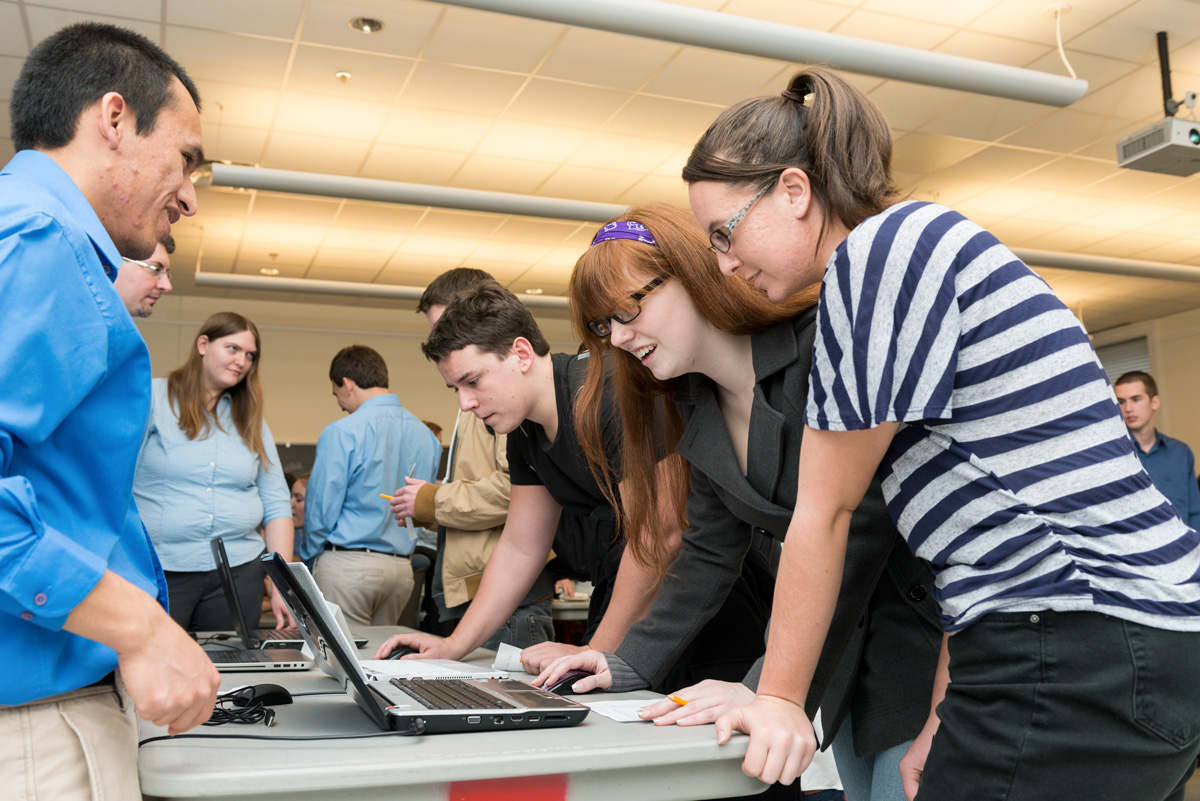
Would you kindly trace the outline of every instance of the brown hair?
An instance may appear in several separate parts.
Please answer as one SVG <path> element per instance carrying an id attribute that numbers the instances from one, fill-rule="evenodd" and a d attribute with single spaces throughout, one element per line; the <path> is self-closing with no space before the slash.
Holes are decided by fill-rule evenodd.
<path id="1" fill-rule="evenodd" d="M 220 422 L 204 405 L 202 378 L 202 357 L 195 345 L 201 336 L 207 337 L 210 342 L 249 330 L 254 337 L 256 353 L 249 370 L 243 380 L 225 392 L 232 401 L 231 414 L 240 437 L 248 448 L 259 455 L 264 465 L 269 462 L 262 438 L 263 414 L 263 395 L 258 369 L 262 354 L 259 332 L 251 320 L 233 312 L 220 312 L 208 317 L 197 335 L 187 361 L 168 375 L 168 396 L 178 419 L 180 427 L 191 441 L 208 436 L 210 425 L 214 424 L 222 431 Z"/>
<path id="2" fill-rule="evenodd" d="M 756 97 L 739 102 L 722 113 L 695 144 L 681 175 L 688 184 L 703 181 L 751 185 L 755 190 L 770 186 L 786 168 L 798 167 L 808 175 L 813 195 L 824 214 L 818 247 L 833 217 L 849 229 L 896 203 L 900 196 L 892 179 L 890 165 L 893 141 L 886 121 L 879 109 L 861 91 L 830 71 L 811 66 L 794 74 L 783 95 Z"/>
<path id="3" fill-rule="evenodd" d="M 1113 384 L 1114 387 L 1135 382 L 1142 382 L 1146 391 L 1148 397 L 1152 398 L 1158 396 L 1159 394 L 1156 382 L 1152 376 L 1148 373 L 1143 371 L 1130 371 L 1119 376 Z"/>
<path id="4" fill-rule="evenodd" d="M 339 351 L 332 359 L 329 374 L 330 380 L 340 388 L 344 386 L 344 379 L 349 378 L 361 389 L 385 388 L 389 386 L 387 365 L 382 356 L 375 349 L 362 345 L 351 345 Z"/>
<path id="5" fill-rule="evenodd" d="M 429 338 L 421 347 L 426 358 L 438 363 L 453 352 L 474 344 L 480 351 L 503 358 L 509 353 L 515 339 L 522 336 L 529 341 L 538 357 L 549 354 L 549 345 L 529 310 L 513 293 L 494 281 L 483 281 L 454 295 L 439 320 L 433 327 Z"/>
<path id="6" fill-rule="evenodd" d="M 615 477 L 605 455 L 601 421 L 606 362 L 611 365 L 613 389 L 623 428 L 622 469 L 624 524 L 628 546 L 638 563 L 663 575 L 668 567 L 665 529 L 668 521 L 655 512 L 671 501 L 676 524 L 687 528 L 686 500 L 689 489 L 686 464 L 673 452 L 683 431 L 683 419 L 672 399 L 677 380 L 660 381 L 631 354 L 594 335 L 586 323 L 630 306 L 629 295 L 661 273 L 680 283 L 701 315 L 717 328 L 733 335 L 749 335 L 793 316 L 816 302 L 819 284 L 782 303 L 774 303 L 742 278 L 722 275 L 702 229 L 689 212 L 666 204 L 654 203 L 633 208 L 613 219 L 641 222 L 651 233 L 657 246 L 626 239 L 607 240 L 592 247 L 576 262 L 569 284 L 570 313 L 576 331 L 589 351 L 606 358 L 590 358 L 587 377 L 573 407 L 579 440 L 592 471 L 610 502 L 616 505 Z M 665 476 L 659 473 L 661 453 L 646 444 L 661 441 L 670 455 L 664 466 Z"/>
<path id="7" fill-rule="evenodd" d="M 460 267 L 449 270 L 439 275 L 428 285 L 420 298 L 416 309 L 417 313 L 427 313 L 432 306 L 439 305 L 446 306 L 456 293 L 473 287 L 482 282 L 495 280 L 490 274 L 480 269 Z"/>

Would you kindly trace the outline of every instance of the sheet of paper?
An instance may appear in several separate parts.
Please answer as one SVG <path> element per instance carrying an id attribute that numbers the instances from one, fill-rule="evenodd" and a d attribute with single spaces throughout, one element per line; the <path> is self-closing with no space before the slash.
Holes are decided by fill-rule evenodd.
<path id="1" fill-rule="evenodd" d="M 572 699 L 584 704 L 591 708 L 594 712 L 618 722 L 637 722 L 646 723 L 651 722 L 639 718 L 637 713 L 642 709 L 654 703 L 659 699 L 610 700 L 593 699 L 588 697 L 572 696 Z"/>
<path id="2" fill-rule="evenodd" d="M 521 649 L 515 647 L 507 643 L 501 643 L 497 651 L 492 667 L 497 670 L 516 672 L 523 672 L 524 670 L 521 660 Z"/>

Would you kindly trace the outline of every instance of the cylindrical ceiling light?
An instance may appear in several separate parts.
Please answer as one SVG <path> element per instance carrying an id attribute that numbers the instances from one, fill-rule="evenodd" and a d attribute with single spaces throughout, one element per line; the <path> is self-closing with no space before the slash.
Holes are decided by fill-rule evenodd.
<path id="1" fill-rule="evenodd" d="M 494 12 L 790 62 L 821 63 L 837 69 L 891 79 L 1054 106 L 1068 106 L 1086 93 L 1088 81 L 999 64 L 828 33 L 655 0 L 438 0 L 445 4 Z"/>

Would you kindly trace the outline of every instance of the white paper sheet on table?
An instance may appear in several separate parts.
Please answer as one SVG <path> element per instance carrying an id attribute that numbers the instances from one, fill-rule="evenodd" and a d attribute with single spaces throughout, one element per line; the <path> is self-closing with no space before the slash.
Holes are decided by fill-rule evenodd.
<path id="1" fill-rule="evenodd" d="M 588 706 L 596 713 L 618 722 L 652 722 L 638 717 L 638 711 L 656 702 L 661 699 L 606 700 L 589 698 L 585 696 L 572 696 L 573 699 Z"/>
<path id="2" fill-rule="evenodd" d="M 493 669 L 514 672 L 523 672 L 524 670 L 521 660 L 522 649 L 517 648 L 507 643 L 501 643 L 498 648 L 496 654 L 493 664 Z"/>

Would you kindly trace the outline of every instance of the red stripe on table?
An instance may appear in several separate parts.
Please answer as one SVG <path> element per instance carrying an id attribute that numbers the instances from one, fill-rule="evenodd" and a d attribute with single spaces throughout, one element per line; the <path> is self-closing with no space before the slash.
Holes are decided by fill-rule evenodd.
<path id="1" fill-rule="evenodd" d="M 449 786 L 448 801 L 564 801 L 567 797 L 567 774 L 556 774 L 552 775 L 452 782 Z"/>

